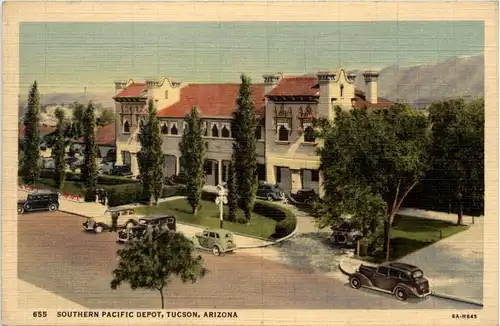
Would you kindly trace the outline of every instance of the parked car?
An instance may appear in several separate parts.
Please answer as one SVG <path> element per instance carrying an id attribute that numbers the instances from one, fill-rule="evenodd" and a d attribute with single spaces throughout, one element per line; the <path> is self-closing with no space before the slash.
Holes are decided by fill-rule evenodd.
<path id="1" fill-rule="evenodd" d="M 176 231 L 176 218 L 171 215 L 166 215 L 158 215 L 143 217 L 138 219 L 138 224 L 130 228 L 124 229 L 119 231 L 117 237 L 117 241 L 122 243 L 126 242 L 140 234 L 149 227 L 159 227 L 160 229 L 167 230 L 174 232 Z"/>
<path id="2" fill-rule="evenodd" d="M 18 214 L 22 214 L 25 212 L 46 210 L 51 211 L 56 211 L 59 207 L 59 194 L 56 192 L 39 192 L 35 193 L 28 194 L 27 199 L 23 200 L 18 200 L 17 206 L 17 210 Z"/>
<path id="3" fill-rule="evenodd" d="M 257 197 L 263 198 L 269 201 L 282 201 L 286 199 L 286 197 L 284 192 L 277 184 L 260 183 L 256 194 Z"/>
<path id="4" fill-rule="evenodd" d="M 217 256 L 221 255 L 222 253 L 233 252 L 237 247 L 233 240 L 233 234 L 227 230 L 221 229 L 207 229 L 202 232 L 196 233 L 192 240 L 196 248 L 207 250 L 211 250 L 214 255 Z"/>
<path id="5" fill-rule="evenodd" d="M 83 224 L 83 228 L 87 231 L 93 231 L 96 233 L 100 233 L 111 228 L 112 224 L 112 216 L 117 214 L 118 218 L 117 225 L 118 223 L 118 228 L 130 228 L 138 224 L 138 221 L 140 217 L 136 215 L 134 210 L 130 208 L 111 208 L 107 210 L 103 215 L 87 219 Z"/>
<path id="6" fill-rule="evenodd" d="M 333 244 L 350 246 L 355 244 L 357 240 L 359 240 L 363 235 L 361 231 L 356 228 L 348 221 L 344 221 L 332 227 L 333 234 L 330 237 L 330 242 Z"/>
<path id="7" fill-rule="evenodd" d="M 134 174 L 131 172 L 131 168 L 130 165 L 126 164 L 120 165 L 116 165 L 116 164 L 112 167 L 110 175 L 121 176 L 131 176 Z"/>
<path id="8" fill-rule="evenodd" d="M 376 266 L 370 266 L 362 264 L 354 273 L 348 273 L 339 265 L 341 272 L 349 277 L 349 283 L 352 288 L 357 289 L 361 287 L 369 288 L 394 295 L 399 301 L 405 301 L 409 296 L 420 298 L 424 298 L 431 294 L 428 281 L 425 277 L 421 269 L 416 266 L 404 263 L 396 262 L 389 262 Z"/>
<path id="9" fill-rule="evenodd" d="M 295 193 L 291 193 L 290 196 L 290 201 L 296 204 L 311 205 L 316 201 L 320 199 L 319 197 L 313 189 L 300 189 Z"/>

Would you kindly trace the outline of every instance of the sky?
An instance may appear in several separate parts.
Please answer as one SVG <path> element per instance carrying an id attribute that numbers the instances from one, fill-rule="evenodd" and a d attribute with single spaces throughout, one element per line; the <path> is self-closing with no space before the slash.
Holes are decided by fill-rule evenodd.
<path id="1" fill-rule="evenodd" d="M 262 74 L 280 72 L 297 75 L 329 69 L 380 69 L 392 65 L 409 66 L 438 61 L 451 57 L 471 55 L 483 52 L 484 44 L 484 33 L 483 22 L 454 21 L 442 22 L 393 22 L 188 22 L 70 23 L 22 23 L 20 27 L 20 93 L 27 94 L 31 82 L 37 80 L 42 94 L 63 92 L 74 93 L 83 93 L 85 86 L 88 93 L 105 93 L 114 91 L 114 80 L 123 79 L 142 80 L 146 77 L 167 76 L 189 82 L 209 83 L 226 82 L 239 82 L 240 73 L 247 73 L 254 82 L 262 82 Z"/>

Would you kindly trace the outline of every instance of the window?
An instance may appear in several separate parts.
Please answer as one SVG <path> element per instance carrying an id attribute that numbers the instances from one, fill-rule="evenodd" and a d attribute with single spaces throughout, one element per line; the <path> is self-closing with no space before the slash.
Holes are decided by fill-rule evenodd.
<path id="1" fill-rule="evenodd" d="M 227 182 L 227 178 L 228 168 L 227 164 L 223 163 L 222 166 L 222 182 Z"/>
<path id="2" fill-rule="evenodd" d="M 125 120 L 123 126 L 123 133 L 130 133 L 130 124 L 128 120 Z"/>
<path id="3" fill-rule="evenodd" d="M 288 141 L 288 131 L 286 127 L 284 126 L 280 126 L 279 129 L 278 136 L 278 140 L 281 141 Z"/>
<path id="4" fill-rule="evenodd" d="M 221 136 L 224 138 L 229 138 L 230 136 L 229 130 L 228 130 L 226 126 L 225 125 L 221 131 Z"/>
<path id="5" fill-rule="evenodd" d="M 212 162 L 210 161 L 205 161 L 204 165 L 205 175 L 209 175 L 208 176 L 212 175 Z"/>
<path id="6" fill-rule="evenodd" d="M 210 232 L 209 235 L 210 236 L 208 237 L 215 238 L 215 233 L 214 232 Z"/>
<path id="7" fill-rule="evenodd" d="M 340 96 L 342 99 L 343 96 L 344 86 L 342 83 L 340 86 Z"/>
<path id="8" fill-rule="evenodd" d="M 215 236 L 215 238 L 219 239 L 220 238 L 219 234 L 216 233 Z"/>
<path id="9" fill-rule="evenodd" d="M 397 270 L 391 269 L 389 272 L 389 276 L 393 278 L 400 278 L 401 272 Z"/>
<path id="10" fill-rule="evenodd" d="M 400 278 L 404 280 L 408 280 L 410 279 L 408 275 L 406 274 L 408 273 L 402 272 L 401 271 Z"/>
<path id="11" fill-rule="evenodd" d="M 389 271 L 387 267 L 384 267 L 382 266 L 377 269 L 377 273 L 380 274 L 387 276 L 388 275 L 388 271 Z"/>
<path id="12" fill-rule="evenodd" d="M 168 99 L 168 90 L 165 90 L 165 99 Z"/>
<path id="13" fill-rule="evenodd" d="M 255 137 L 258 141 L 259 140 L 262 138 L 262 128 L 259 124 L 256 128 L 255 133 Z"/>
<path id="14" fill-rule="evenodd" d="M 164 123 L 161 129 L 162 134 L 168 134 L 168 127 L 166 123 Z"/>
<path id="15" fill-rule="evenodd" d="M 212 137 L 219 137 L 219 134 L 217 126 L 214 124 L 212 128 Z"/>
<path id="16" fill-rule="evenodd" d="M 277 167 L 275 168 L 276 170 L 276 182 L 279 183 L 281 182 L 281 167 Z"/>
<path id="17" fill-rule="evenodd" d="M 209 233 L 206 231 L 204 231 L 203 234 L 203 236 L 208 237 Z"/>
<path id="18" fill-rule="evenodd" d="M 314 182 L 319 182 L 319 170 L 311 170 L 311 181 Z"/>
<path id="19" fill-rule="evenodd" d="M 315 142 L 315 134 L 314 130 L 311 126 L 307 126 L 304 132 L 304 142 L 313 143 Z"/>
<path id="20" fill-rule="evenodd" d="M 176 135 L 178 134 L 178 130 L 175 124 L 174 124 L 171 129 L 171 131 L 170 129 L 172 135 Z"/>

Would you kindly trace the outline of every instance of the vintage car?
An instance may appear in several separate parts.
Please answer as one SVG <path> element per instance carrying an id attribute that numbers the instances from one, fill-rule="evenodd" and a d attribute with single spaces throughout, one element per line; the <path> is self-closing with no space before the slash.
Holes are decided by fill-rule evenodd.
<path id="1" fill-rule="evenodd" d="M 130 228 L 123 229 L 118 232 L 117 237 L 117 242 L 125 243 L 126 242 L 140 234 L 149 227 L 159 227 L 160 229 L 169 230 L 175 233 L 176 229 L 176 217 L 169 215 L 156 215 L 152 216 L 142 217 L 138 219 L 138 224 Z"/>
<path id="2" fill-rule="evenodd" d="M 330 237 L 330 241 L 332 244 L 344 246 L 351 246 L 355 244 L 357 240 L 361 239 L 362 235 L 362 232 L 354 227 L 349 221 L 344 221 L 332 227 L 332 234 Z"/>
<path id="3" fill-rule="evenodd" d="M 111 228 L 112 224 L 112 216 L 117 214 L 118 218 L 117 223 L 118 228 L 129 228 L 133 226 L 138 224 L 138 220 L 140 217 L 136 215 L 134 210 L 130 208 L 111 208 L 107 210 L 103 215 L 87 219 L 83 224 L 83 228 L 87 231 L 93 231 L 96 233 L 100 233 Z"/>
<path id="4" fill-rule="evenodd" d="M 313 189 L 301 189 L 294 193 L 289 194 L 289 201 L 295 204 L 300 204 L 310 206 L 316 201 L 320 199 L 319 197 Z"/>
<path id="5" fill-rule="evenodd" d="M 18 200 L 17 205 L 17 210 L 18 214 L 22 214 L 25 212 L 46 210 L 51 211 L 56 211 L 59 207 L 59 194 L 56 192 L 38 192 L 34 193 L 28 194 L 27 198 L 23 200 Z"/>
<path id="6" fill-rule="evenodd" d="M 256 194 L 257 197 L 265 199 L 269 201 L 287 201 L 288 199 L 283 190 L 276 184 L 270 184 L 263 182 L 261 182 L 258 186 L 258 188 Z"/>
<path id="7" fill-rule="evenodd" d="M 415 266 L 409 264 L 397 262 L 389 262 L 376 266 L 370 266 L 362 264 L 354 273 L 348 273 L 339 265 L 341 272 L 349 277 L 349 283 L 352 288 L 357 289 L 361 287 L 369 288 L 394 295 L 399 301 L 405 301 L 409 296 L 420 298 L 424 298 L 431 294 L 428 281 L 424 276 L 422 270 Z"/>
<path id="8" fill-rule="evenodd" d="M 221 229 L 207 229 L 202 232 L 197 233 L 192 239 L 193 244 L 194 243 L 195 247 L 204 250 L 211 250 L 214 255 L 217 256 L 221 255 L 222 253 L 233 252 L 237 247 L 233 240 L 233 234 L 227 230 Z"/>

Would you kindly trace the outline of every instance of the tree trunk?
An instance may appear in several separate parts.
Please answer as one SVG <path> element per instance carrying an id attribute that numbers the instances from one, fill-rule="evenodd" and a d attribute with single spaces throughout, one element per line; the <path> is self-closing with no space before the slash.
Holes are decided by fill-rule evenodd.
<path id="1" fill-rule="evenodd" d="M 193 208 L 193 215 L 196 216 L 197 216 L 198 212 L 198 208 L 199 207 L 195 206 Z"/>
<path id="2" fill-rule="evenodd" d="M 163 287 L 159 289 L 158 289 L 160 293 L 161 297 L 161 308 L 164 309 L 164 300 Z"/>
<path id="3" fill-rule="evenodd" d="M 387 221 L 385 224 L 384 241 L 385 245 L 386 257 L 385 256 L 386 261 L 389 261 L 390 257 L 390 232 L 391 228 L 389 223 Z"/>
<path id="4" fill-rule="evenodd" d="M 463 225 L 463 204 L 460 200 L 458 203 L 458 210 L 457 215 L 458 213 L 457 225 Z"/>

